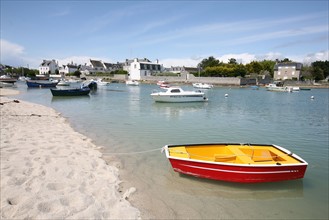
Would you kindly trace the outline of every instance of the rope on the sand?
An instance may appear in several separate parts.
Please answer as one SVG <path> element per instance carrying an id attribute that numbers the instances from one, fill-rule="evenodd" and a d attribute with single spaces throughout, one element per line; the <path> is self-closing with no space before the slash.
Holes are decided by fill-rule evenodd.
<path id="1" fill-rule="evenodd" d="M 5 115 L 8 116 L 21 116 L 32 117 L 30 116 L 40 117 L 44 116 L 51 117 L 59 117 L 55 115 L 43 115 L 37 114 L 31 113 L 33 114 L 27 114 L 17 115 L 19 114 Z"/>
<path id="2" fill-rule="evenodd" d="M 14 101 L 1 102 L 0 105 L 4 105 L 4 104 L 13 102 L 16 103 L 20 103 L 19 100 L 12 100 Z"/>
<path id="3" fill-rule="evenodd" d="M 159 148 L 155 149 L 142 151 L 132 152 L 124 152 L 126 153 L 121 152 L 117 153 L 115 152 L 110 153 L 106 152 L 103 152 L 103 154 L 120 155 L 129 155 L 138 154 L 152 152 L 162 150 L 162 148 Z"/>

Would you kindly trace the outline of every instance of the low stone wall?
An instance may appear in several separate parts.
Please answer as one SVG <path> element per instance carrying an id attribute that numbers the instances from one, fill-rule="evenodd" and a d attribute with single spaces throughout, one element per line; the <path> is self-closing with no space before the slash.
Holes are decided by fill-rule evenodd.
<path id="1" fill-rule="evenodd" d="M 230 85 L 234 86 L 247 85 L 255 85 L 256 83 L 256 79 L 252 78 L 248 78 L 228 77 L 195 77 L 194 75 L 190 74 L 183 74 L 180 76 L 142 76 L 140 80 L 151 83 L 155 83 L 158 81 L 165 81 L 171 83 L 207 83 L 217 85 Z M 128 79 L 126 75 L 118 74 L 119 75 L 107 76 L 98 77 L 94 76 L 88 76 L 85 78 L 89 79 L 87 80 L 100 78 L 108 81 L 116 80 L 120 81 L 124 81 Z"/>
<path id="2" fill-rule="evenodd" d="M 237 85 L 235 86 L 241 85 L 241 78 L 231 77 L 196 77 L 193 75 L 185 75 L 181 76 L 148 76 L 142 77 L 142 81 L 143 80 L 151 82 L 156 82 L 161 80 L 166 81 L 170 83 L 198 83 L 196 82 L 203 83 L 207 83 L 221 85 Z"/>

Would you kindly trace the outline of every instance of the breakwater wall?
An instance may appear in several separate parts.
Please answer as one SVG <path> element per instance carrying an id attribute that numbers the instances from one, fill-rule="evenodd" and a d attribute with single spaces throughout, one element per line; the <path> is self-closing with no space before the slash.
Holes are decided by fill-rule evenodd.
<path id="1" fill-rule="evenodd" d="M 166 81 L 170 83 L 208 83 L 218 85 L 233 85 L 237 86 L 242 85 L 255 85 L 256 83 L 256 79 L 252 79 L 235 77 L 195 77 L 194 75 L 188 74 L 187 75 L 177 76 L 143 76 L 140 80 L 151 82 L 156 82 L 160 80 Z"/>
<path id="2" fill-rule="evenodd" d="M 152 83 L 156 83 L 156 82 L 161 80 L 164 81 L 171 83 L 208 83 L 218 85 L 231 85 L 235 86 L 244 85 L 252 85 L 256 84 L 256 79 L 250 79 L 234 77 L 195 77 L 194 75 L 188 74 L 184 74 L 181 76 L 143 76 L 141 77 L 141 81 Z M 114 76 L 108 77 L 105 76 L 101 77 L 90 76 L 90 75 L 85 77 L 90 80 L 90 79 L 101 78 L 109 81 L 113 80 L 124 81 L 128 79 L 126 75 L 115 74 Z"/>

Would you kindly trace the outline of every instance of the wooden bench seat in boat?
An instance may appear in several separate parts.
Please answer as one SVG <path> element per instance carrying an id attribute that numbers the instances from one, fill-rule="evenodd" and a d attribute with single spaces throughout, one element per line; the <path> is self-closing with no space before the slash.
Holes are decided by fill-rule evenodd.
<path id="1" fill-rule="evenodd" d="M 265 149 L 256 149 L 252 151 L 252 160 L 256 162 L 260 162 L 273 161 L 273 160 L 272 156 L 269 150 Z"/>
<path id="2" fill-rule="evenodd" d="M 231 155 L 219 154 L 215 154 L 214 157 L 214 161 L 217 162 L 235 162 L 236 158 L 236 155 Z"/>
<path id="3" fill-rule="evenodd" d="M 244 153 L 235 145 L 227 145 L 227 146 L 232 153 L 237 156 L 236 161 L 237 163 L 248 164 L 252 163 L 255 161 L 251 160 L 250 156 L 249 156 Z"/>

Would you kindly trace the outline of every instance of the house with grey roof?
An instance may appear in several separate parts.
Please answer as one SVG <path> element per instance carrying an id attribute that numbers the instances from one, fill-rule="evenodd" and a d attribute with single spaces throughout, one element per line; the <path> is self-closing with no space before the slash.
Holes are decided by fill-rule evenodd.
<path id="1" fill-rule="evenodd" d="M 59 66 L 58 68 L 58 64 L 54 59 L 52 60 L 43 60 L 43 61 L 39 66 L 39 74 L 42 75 L 46 75 L 55 74 L 57 69 L 58 72 Z"/>
<path id="2" fill-rule="evenodd" d="M 142 59 L 135 58 L 134 60 L 128 60 L 128 58 L 124 64 L 123 69 L 127 71 L 128 73 L 128 78 L 132 80 L 140 80 L 144 77 L 150 76 L 154 76 L 158 73 L 162 72 L 163 68 L 163 66 L 157 62 L 159 61 L 157 59 L 156 62 L 152 62 L 146 58 Z"/>
<path id="3" fill-rule="evenodd" d="M 110 72 L 118 70 L 122 70 L 123 68 L 123 64 L 118 62 L 116 63 L 107 63 L 105 62 L 103 63 L 107 72 Z"/>
<path id="4" fill-rule="evenodd" d="M 67 74 L 73 73 L 78 70 L 79 70 L 79 68 L 77 64 L 73 64 L 73 62 L 69 63 L 71 64 L 68 63 L 67 65 L 63 65 L 60 67 L 59 68 L 59 73 L 64 76 Z"/>
<path id="5" fill-rule="evenodd" d="M 100 60 L 91 60 L 90 58 L 91 67 L 93 68 L 94 72 L 105 72 L 105 67 L 102 61 Z"/>
<path id="6" fill-rule="evenodd" d="M 274 69 L 274 74 L 273 79 L 276 80 L 300 80 L 301 77 L 302 63 L 292 62 L 288 62 L 290 63 L 279 63 L 275 64 Z"/>

